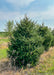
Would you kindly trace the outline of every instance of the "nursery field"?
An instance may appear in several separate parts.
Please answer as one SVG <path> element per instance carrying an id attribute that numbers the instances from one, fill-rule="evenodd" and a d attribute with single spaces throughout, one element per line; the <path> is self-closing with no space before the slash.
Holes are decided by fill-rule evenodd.
<path id="1" fill-rule="evenodd" d="M 24 73 L 22 74 L 25 75 L 24 72 L 29 73 L 26 75 L 29 75 L 30 72 L 30 75 L 34 75 L 35 74 L 35 75 L 37 74 L 36 73 L 40 73 L 38 74 L 37 75 L 43 75 L 43 73 L 46 75 L 54 75 L 54 47 L 51 47 L 48 52 L 44 52 L 40 57 L 39 63 L 37 64 L 38 65 L 32 68 L 31 68 L 27 69 L 29 68 L 23 69 L 19 72 L 20 71 L 16 71 L 14 75 L 23 75 L 20 73 Z M 0 37 L 0 62 L 4 60 L 4 62 L 8 61 L 3 59 L 7 59 L 7 55 L 8 43 L 9 41 L 7 37 Z M 9 75 L 10 72 L 10 75 L 13 75 L 13 71 L 9 71 L 8 74 L 6 71 L 5 74 Z M 3 71 L 1 75 L 4 75 L 4 73 Z"/>

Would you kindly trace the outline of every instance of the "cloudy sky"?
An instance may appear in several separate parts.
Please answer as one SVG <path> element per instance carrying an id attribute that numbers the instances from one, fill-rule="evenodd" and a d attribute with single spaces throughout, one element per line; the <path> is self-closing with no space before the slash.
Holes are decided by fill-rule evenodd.
<path id="1" fill-rule="evenodd" d="M 9 20 L 15 20 L 19 21 L 20 19 L 24 17 L 25 13 L 26 14 L 32 19 L 36 21 L 37 19 L 38 23 L 42 24 L 40 23 L 44 22 L 46 26 L 51 27 L 53 30 L 54 26 L 54 0 L 0 0 L 0 31 L 3 31 L 5 28 L 6 22 Z"/>

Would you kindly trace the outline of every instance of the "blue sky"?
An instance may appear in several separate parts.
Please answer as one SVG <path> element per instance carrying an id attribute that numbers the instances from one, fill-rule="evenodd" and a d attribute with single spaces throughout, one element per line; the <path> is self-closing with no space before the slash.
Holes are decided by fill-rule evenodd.
<path id="1" fill-rule="evenodd" d="M 3 31 L 5 28 L 6 22 L 9 20 L 15 20 L 19 21 L 20 19 L 24 17 L 25 14 L 27 14 L 27 16 L 36 21 L 37 19 L 39 24 L 40 22 L 40 25 L 43 21 L 44 22 L 46 26 L 51 27 L 53 30 L 54 26 L 54 0 L 0 0 L 0 31 Z"/>

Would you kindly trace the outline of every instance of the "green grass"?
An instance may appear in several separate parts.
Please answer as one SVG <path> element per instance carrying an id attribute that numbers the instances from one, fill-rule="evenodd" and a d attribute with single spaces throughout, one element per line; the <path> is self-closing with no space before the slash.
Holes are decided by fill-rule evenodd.
<path id="1" fill-rule="evenodd" d="M 9 39 L 0 39 L 0 44 L 4 43 L 9 42 Z"/>
<path id="2" fill-rule="evenodd" d="M 0 47 L 0 60 L 4 58 L 7 58 L 7 48 L 3 48 L 5 47 L 1 44 L 8 43 L 9 41 L 10 40 L 6 37 L 5 36 L 4 38 L 5 34 L 4 32 L 0 32 L 0 38 L 1 36 L 0 42 L 0 46 L 4 47 L 1 49 Z"/>
<path id="3" fill-rule="evenodd" d="M 7 37 L 7 32 L 0 32 L 0 37 Z"/>
<path id="4" fill-rule="evenodd" d="M 7 49 L 0 49 L 0 60 L 4 58 L 7 58 Z"/>

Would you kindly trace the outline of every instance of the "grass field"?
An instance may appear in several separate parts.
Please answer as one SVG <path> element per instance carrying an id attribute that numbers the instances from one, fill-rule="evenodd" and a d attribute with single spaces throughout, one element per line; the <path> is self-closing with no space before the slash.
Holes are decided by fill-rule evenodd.
<path id="1" fill-rule="evenodd" d="M 0 33 L 0 37 L 1 36 L 0 39 L 0 60 L 6 58 L 7 58 L 7 54 L 8 42 L 9 42 L 8 37 L 4 37 L 5 34 L 4 33 Z M 3 35 L 1 35 L 1 34 L 2 34 Z"/>
<path id="2" fill-rule="evenodd" d="M 5 43 L 6 43 L 10 40 L 4 38 L 2 39 L 0 39 L 0 44 Z"/>
<path id="3" fill-rule="evenodd" d="M 7 58 L 7 49 L 0 49 L 0 60 L 6 58 Z"/>
<path id="4" fill-rule="evenodd" d="M 48 52 L 44 52 L 40 57 L 39 63 L 37 64 L 38 65 L 30 69 L 26 69 L 21 72 L 24 72 L 25 71 L 30 73 L 30 75 L 35 75 L 33 74 L 38 75 L 54 75 L 54 47 L 51 47 L 49 51 Z M 7 58 L 7 53 L 8 45 L 8 41 L 9 41 L 7 37 L 0 37 L 0 61 Z M 17 74 L 18 72 L 15 73 L 18 75 L 19 75 L 21 74 Z M 40 74 L 35 74 L 38 73 Z M 29 75 L 29 74 L 28 73 L 28 75 Z"/>
<path id="5" fill-rule="evenodd" d="M 7 37 L 7 32 L 0 32 L 0 37 Z"/>

